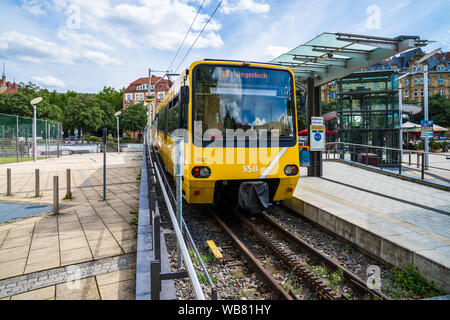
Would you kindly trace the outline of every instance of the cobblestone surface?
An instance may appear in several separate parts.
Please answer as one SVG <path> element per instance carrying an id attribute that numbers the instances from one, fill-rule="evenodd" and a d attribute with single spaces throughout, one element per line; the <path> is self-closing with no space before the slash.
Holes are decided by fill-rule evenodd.
<path id="1" fill-rule="evenodd" d="M 133 254 L 127 254 L 119 256 L 112 257 L 94 261 L 38 272 L 11 278 L 0 281 L 0 298 L 6 297 L 30 291 L 54 285 L 82 279 L 119 270 L 123 270 L 133 267 L 135 258 Z"/>

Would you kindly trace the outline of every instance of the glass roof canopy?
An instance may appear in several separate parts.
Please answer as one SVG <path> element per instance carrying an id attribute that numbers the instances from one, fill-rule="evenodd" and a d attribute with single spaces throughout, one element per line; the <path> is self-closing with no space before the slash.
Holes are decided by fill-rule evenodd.
<path id="1" fill-rule="evenodd" d="M 314 78 L 316 87 L 353 73 L 363 68 L 408 50 L 428 45 L 430 41 L 422 40 L 417 36 L 401 36 L 394 38 L 388 38 L 358 35 L 341 33 L 323 33 L 312 40 L 272 60 L 271 62 L 291 67 L 296 75 L 296 81 L 305 83 L 308 78 Z"/>

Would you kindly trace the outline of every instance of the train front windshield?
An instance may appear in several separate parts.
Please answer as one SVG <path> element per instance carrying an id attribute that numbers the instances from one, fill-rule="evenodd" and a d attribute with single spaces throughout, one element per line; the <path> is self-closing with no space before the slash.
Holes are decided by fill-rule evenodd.
<path id="1" fill-rule="evenodd" d="M 294 97 L 292 76 L 288 71 L 282 70 L 206 65 L 199 65 L 194 69 L 193 106 L 193 114 L 196 125 L 201 124 L 202 136 L 205 141 L 212 141 L 204 136 L 206 130 L 211 129 L 222 134 L 219 138 L 225 138 L 227 129 L 236 130 L 241 128 L 244 132 L 251 129 L 259 136 L 263 134 L 277 136 L 282 141 L 291 141 L 295 139 L 294 112 Z M 201 134 L 197 131 L 196 135 Z"/>

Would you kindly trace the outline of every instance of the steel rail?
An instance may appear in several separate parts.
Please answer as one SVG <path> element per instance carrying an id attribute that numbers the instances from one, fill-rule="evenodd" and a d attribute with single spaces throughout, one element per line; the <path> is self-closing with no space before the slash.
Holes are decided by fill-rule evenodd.
<path id="1" fill-rule="evenodd" d="M 227 226 L 223 220 L 219 218 L 217 214 L 210 209 L 209 210 L 210 213 L 231 238 L 237 246 L 239 250 L 246 260 L 252 265 L 255 272 L 260 278 L 260 279 L 269 286 L 275 295 L 279 298 L 287 300 L 297 300 L 295 296 L 283 289 L 279 283 L 261 263 L 250 251 L 238 238 L 234 232 Z"/>
<path id="2" fill-rule="evenodd" d="M 334 292 L 324 281 L 320 279 L 313 273 L 306 268 L 295 255 L 295 253 L 281 246 L 269 237 L 251 222 L 239 214 L 238 217 L 248 230 L 258 237 L 262 241 L 281 259 L 292 268 L 293 272 L 297 274 L 302 280 L 310 285 L 318 295 L 324 299 L 331 300 L 348 300 L 345 296 L 339 293 Z"/>
<path id="3" fill-rule="evenodd" d="M 262 214 L 261 217 L 265 223 L 271 226 L 275 230 L 281 234 L 285 239 L 293 245 L 306 251 L 317 259 L 323 262 L 330 268 L 334 271 L 338 270 L 342 270 L 344 276 L 352 288 L 360 292 L 367 294 L 371 294 L 385 300 L 392 300 L 380 291 L 368 288 L 366 283 L 350 271 L 344 268 L 338 264 L 334 261 L 330 259 L 303 240 L 299 238 L 291 232 L 282 227 L 282 226 L 270 217 L 265 214 Z"/>

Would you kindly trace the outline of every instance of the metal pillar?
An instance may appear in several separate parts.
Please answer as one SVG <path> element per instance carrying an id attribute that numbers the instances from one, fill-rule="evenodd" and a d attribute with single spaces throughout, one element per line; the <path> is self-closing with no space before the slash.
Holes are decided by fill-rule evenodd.
<path id="1" fill-rule="evenodd" d="M 426 61 L 425 60 L 424 67 L 424 120 L 428 121 L 429 119 L 429 104 L 428 100 L 429 96 L 428 91 L 428 66 Z M 429 138 L 425 136 L 424 141 L 424 148 L 425 154 L 424 158 L 425 162 L 425 170 L 429 170 L 429 159 L 428 155 L 429 149 Z"/>
<path id="2" fill-rule="evenodd" d="M 17 115 L 16 117 L 16 148 L 17 158 L 17 162 L 19 162 L 19 134 L 18 117 Z"/>
<path id="3" fill-rule="evenodd" d="M 12 195 L 11 178 L 11 170 L 9 167 L 7 170 L 7 196 L 11 196 Z"/>
<path id="4" fill-rule="evenodd" d="M 103 167 L 103 201 L 106 201 L 106 152 L 107 134 L 107 130 L 108 129 L 104 128 L 103 133 L 103 141 L 104 145 L 103 150 L 104 156 Z"/>
<path id="5" fill-rule="evenodd" d="M 37 149 L 37 145 L 36 130 L 37 132 L 36 123 L 36 107 L 37 106 L 33 105 L 34 114 L 33 121 L 33 161 L 36 161 L 36 156 L 37 152 L 36 147 Z"/>
<path id="6" fill-rule="evenodd" d="M 119 155 L 120 153 L 120 136 L 119 131 L 120 133 L 119 122 L 119 117 L 116 117 L 117 121 L 117 136 L 118 150 Z"/>
<path id="7" fill-rule="evenodd" d="M 66 191 L 66 198 L 70 199 L 72 198 L 71 193 L 71 169 L 66 169 L 66 186 L 67 184 Z"/>
<path id="8" fill-rule="evenodd" d="M 40 196 L 40 173 L 39 169 L 35 169 L 35 196 L 36 198 Z"/>
<path id="9" fill-rule="evenodd" d="M 310 128 L 311 122 L 311 117 L 319 117 L 322 115 L 321 104 L 321 95 L 320 86 L 315 87 L 313 78 L 309 78 L 307 82 L 307 97 L 308 115 L 307 119 L 308 123 L 308 128 L 309 134 L 308 138 L 309 146 L 311 141 L 311 132 Z M 308 176 L 318 177 L 322 176 L 322 151 L 315 151 L 310 153 L 310 158 L 311 164 L 308 170 Z"/>
<path id="10" fill-rule="evenodd" d="M 53 213 L 55 214 L 59 214 L 59 178 L 56 174 L 54 177 L 53 175 Z"/>

